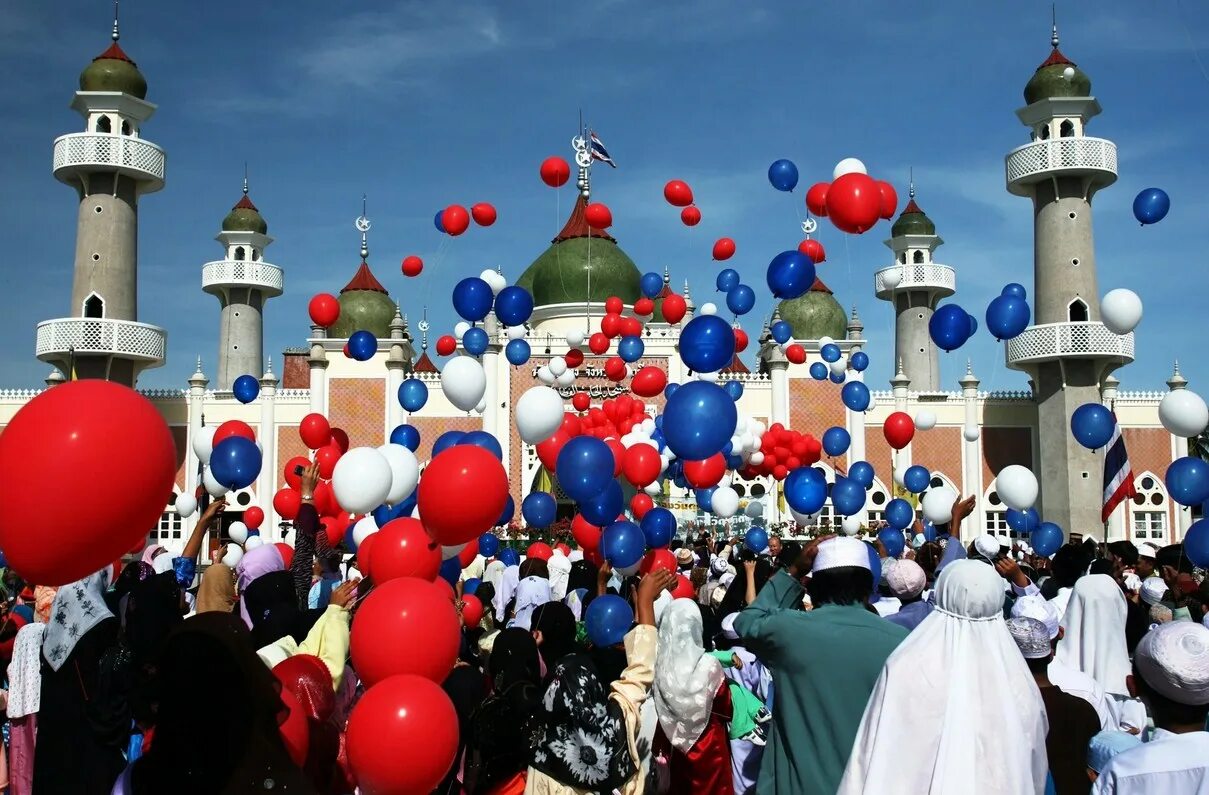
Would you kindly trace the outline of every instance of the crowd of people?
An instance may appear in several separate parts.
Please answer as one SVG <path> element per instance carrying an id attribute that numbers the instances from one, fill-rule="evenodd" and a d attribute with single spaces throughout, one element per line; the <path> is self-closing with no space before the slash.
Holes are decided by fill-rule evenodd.
<path id="1" fill-rule="evenodd" d="M 1070 541 L 1048 559 L 984 535 L 965 546 L 951 533 L 973 506 L 965 500 L 930 542 L 919 532 L 901 557 L 889 558 L 877 542 L 836 535 L 799 543 L 772 537 L 766 550 L 754 553 L 738 538 L 702 533 L 672 542 L 678 573 L 660 567 L 635 577 L 592 562 L 576 550 L 514 563 L 478 557 L 454 589 L 459 610 L 471 590 L 486 609 L 479 622 L 462 626 L 459 659 L 442 684 L 457 713 L 458 753 L 437 792 L 445 795 L 694 793 L 804 795 L 911 793 L 1165 793 L 1209 793 L 1209 588 L 1176 546 Z M 55 589 L 4 575 L 12 596 L 0 633 L 0 654 L 8 661 L 2 774 L 9 795 L 36 793 L 351 793 L 359 791 L 344 734 L 349 715 L 364 689 L 349 656 L 350 625 L 372 582 L 357 577 L 357 559 L 327 545 L 311 502 L 317 474 L 305 472 L 292 558 L 270 543 L 248 550 L 234 568 L 214 562 L 197 571 L 202 542 L 225 506 L 210 504 L 180 556 L 149 546 L 137 559 Z M 593 645 L 584 626 L 592 602 L 608 593 L 630 601 L 635 622 L 617 645 Z M 679 573 L 690 579 L 696 597 L 671 597 Z"/>

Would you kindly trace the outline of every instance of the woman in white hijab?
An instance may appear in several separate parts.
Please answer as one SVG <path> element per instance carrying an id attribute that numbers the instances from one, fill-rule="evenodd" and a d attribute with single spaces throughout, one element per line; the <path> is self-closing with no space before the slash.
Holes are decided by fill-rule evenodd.
<path id="1" fill-rule="evenodd" d="M 1057 646 L 1056 659 L 1063 665 L 1083 672 L 1095 679 L 1109 695 L 1127 697 L 1126 677 L 1131 674 L 1125 631 L 1127 608 L 1124 595 L 1112 577 L 1103 573 L 1082 576 L 1074 585 L 1066 611 L 1061 620 L 1063 635 Z"/>
<path id="2" fill-rule="evenodd" d="M 516 599 L 513 614 L 506 626 L 511 627 L 517 627 L 527 630 L 531 629 L 532 614 L 535 608 L 552 600 L 551 588 L 549 582 L 546 578 L 537 576 L 529 576 L 519 581 L 515 594 Z"/>
<path id="3" fill-rule="evenodd" d="M 877 795 L 894 792 L 936 795 L 1015 795 L 1044 792 L 1047 773 L 1045 742 L 1048 724 L 1039 690 L 1005 626 L 1003 582 L 992 566 L 973 560 L 957 560 L 944 568 L 935 587 L 936 608 L 889 657 L 867 705 L 840 788 L 840 795 Z"/>
<path id="4" fill-rule="evenodd" d="M 492 603 L 498 624 L 503 624 L 508 620 L 507 609 L 515 594 L 519 581 L 519 565 L 512 565 L 504 568 L 497 583 L 495 583 L 495 592 Z"/>

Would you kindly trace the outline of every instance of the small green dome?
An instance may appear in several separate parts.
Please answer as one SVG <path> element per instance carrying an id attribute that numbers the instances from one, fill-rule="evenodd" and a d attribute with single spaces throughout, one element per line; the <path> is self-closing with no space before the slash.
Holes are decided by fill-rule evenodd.
<path id="1" fill-rule="evenodd" d="M 935 235 L 936 231 L 934 224 L 919 207 L 912 197 L 900 216 L 891 227 L 891 237 L 901 237 L 907 235 Z"/>
<path id="2" fill-rule="evenodd" d="M 222 231 L 226 232 L 233 231 L 254 232 L 267 235 L 267 223 L 255 206 L 245 194 L 222 221 Z"/>
<path id="3" fill-rule="evenodd" d="M 115 91 L 125 93 L 144 100 L 147 93 L 147 82 L 133 61 L 129 58 L 115 41 L 106 51 L 92 61 L 81 73 L 79 79 L 80 90 L 103 92 Z"/>
<path id="4" fill-rule="evenodd" d="M 1023 96 L 1028 104 L 1055 97 L 1091 97 L 1091 82 L 1089 77 L 1055 47 L 1049 58 L 1039 67 L 1026 85 Z M 1065 77 L 1067 68 L 1072 72 L 1070 78 Z"/>
<path id="5" fill-rule="evenodd" d="M 358 330 L 368 331 L 380 340 L 390 338 L 390 325 L 396 313 L 396 304 L 372 273 L 366 263 L 362 262 L 357 272 L 349 283 L 341 292 L 338 299 L 341 309 L 340 316 L 336 323 L 328 329 L 328 337 L 338 339 L 346 339 Z"/>
<path id="6" fill-rule="evenodd" d="M 816 340 L 826 336 L 839 340 L 846 338 L 848 318 L 844 310 L 828 288 L 817 278 L 810 291 L 796 298 L 779 302 L 777 309 L 781 319 L 790 323 L 793 329 L 793 339 L 798 340 Z"/>
<path id="7" fill-rule="evenodd" d="M 636 265 L 613 241 L 599 238 L 591 239 L 585 237 L 562 240 L 551 245 L 518 279 L 517 284 L 530 290 L 537 306 L 590 301 L 603 302 L 611 296 L 617 296 L 630 305 L 641 296 L 641 275 Z M 591 265 L 589 291 L 589 261 Z"/>

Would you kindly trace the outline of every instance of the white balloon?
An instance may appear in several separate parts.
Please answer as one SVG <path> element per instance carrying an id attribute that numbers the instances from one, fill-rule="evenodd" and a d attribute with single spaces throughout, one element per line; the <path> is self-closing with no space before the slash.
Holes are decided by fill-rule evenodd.
<path id="1" fill-rule="evenodd" d="M 556 376 L 553 374 L 548 366 L 542 365 L 538 370 L 538 377 L 541 382 L 548 385 L 554 384 L 556 380 Z"/>
<path id="2" fill-rule="evenodd" d="M 197 500 L 192 494 L 182 493 L 176 497 L 174 504 L 178 514 L 182 519 L 187 518 L 193 514 L 197 508 Z"/>
<path id="3" fill-rule="evenodd" d="M 642 431 L 649 436 L 653 433 L 656 428 L 656 424 L 654 418 L 647 417 L 641 424 Z"/>
<path id="4" fill-rule="evenodd" d="M 745 515 L 750 518 L 756 519 L 762 517 L 764 509 L 763 503 L 754 499 L 749 501 L 744 510 Z"/>
<path id="5" fill-rule="evenodd" d="M 922 502 L 924 517 L 935 524 L 941 524 L 950 522 L 953 507 L 957 500 L 958 496 L 954 490 L 946 486 L 942 486 L 927 490 Z"/>
<path id="6" fill-rule="evenodd" d="M 844 534 L 848 536 L 855 536 L 861 529 L 866 520 L 865 511 L 862 510 L 859 514 L 844 517 L 841 521 L 841 529 Z"/>
<path id="7" fill-rule="evenodd" d="M 480 415 L 484 413 L 486 408 L 485 398 L 478 402 L 473 410 L 476 413 L 480 414 Z"/>
<path id="8" fill-rule="evenodd" d="M 393 476 L 391 464 L 381 452 L 372 447 L 357 447 L 351 449 L 339 458 L 333 471 L 332 482 L 333 491 L 339 506 L 350 513 L 365 514 L 384 503 L 391 490 Z"/>
<path id="9" fill-rule="evenodd" d="M 454 335 L 457 340 L 461 341 L 464 335 L 471 327 L 470 323 L 463 321 L 459 321 L 454 328 Z"/>
<path id="10" fill-rule="evenodd" d="M 1035 474 L 1029 469 L 1020 465 L 1010 465 L 1003 468 L 998 474 L 996 480 L 996 490 L 1001 501 L 1008 507 L 1018 511 L 1024 511 L 1034 506 L 1039 494 L 1039 485 Z"/>
<path id="11" fill-rule="evenodd" d="M 1123 335 L 1133 331 L 1143 318 L 1143 305 L 1138 295 L 1131 290 L 1119 288 L 1110 291 L 1102 297 L 1100 310 L 1102 322 L 1113 334 Z"/>
<path id="12" fill-rule="evenodd" d="M 1064 69 L 1062 74 L 1064 79 L 1069 81 L 1074 79 L 1075 74 L 1075 70 L 1072 66 L 1068 66 Z"/>
<path id="13" fill-rule="evenodd" d="M 576 377 L 576 371 L 569 369 L 556 378 L 556 383 L 560 386 L 569 386 L 573 384 Z"/>
<path id="14" fill-rule="evenodd" d="M 509 340 L 523 339 L 526 335 L 527 331 L 524 325 L 520 325 L 507 327 L 506 334 Z"/>
<path id="15" fill-rule="evenodd" d="M 615 572 L 620 575 L 626 577 L 632 576 L 637 573 L 641 564 L 641 560 L 628 567 L 615 569 Z"/>
<path id="16" fill-rule="evenodd" d="M 442 560 L 448 560 L 451 558 L 457 557 L 469 542 L 458 545 L 450 546 L 442 546 Z"/>
<path id="17" fill-rule="evenodd" d="M 227 534 L 234 542 L 243 545 L 248 539 L 248 529 L 245 523 L 241 521 L 234 521 L 228 526 Z"/>
<path id="18" fill-rule="evenodd" d="M 711 512 L 720 518 L 729 518 L 734 516 L 738 509 L 739 499 L 737 492 L 729 486 L 716 488 L 711 497 Z"/>
<path id="19" fill-rule="evenodd" d="M 706 373 L 700 372 L 696 373 L 697 380 L 711 382 L 711 383 L 719 381 L 720 374 L 716 371 L 713 372 Z"/>
<path id="20" fill-rule="evenodd" d="M 389 505 L 394 505 L 404 500 L 414 492 L 419 480 L 419 464 L 413 452 L 406 447 L 398 444 L 387 444 L 376 448 L 387 461 L 391 470 L 391 484 L 390 489 L 384 502 Z"/>
<path id="21" fill-rule="evenodd" d="M 194 431 L 191 441 L 191 445 L 194 452 L 202 464 L 208 464 L 211 456 L 213 445 L 213 437 L 216 430 L 216 426 L 202 426 Z"/>
<path id="22" fill-rule="evenodd" d="M 971 442 L 977 441 L 980 436 L 980 428 L 977 426 L 965 426 L 963 429 L 963 437 L 966 441 Z"/>
<path id="23" fill-rule="evenodd" d="M 1184 438 L 1197 437 L 1209 424 L 1209 411 L 1204 400 L 1197 394 L 1185 388 L 1170 391 L 1161 399 L 1158 410 L 1160 421 L 1171 434 Z"/>
<path id="24" fill-rule="evenodd" d="M 567 364 L 565 358 L 561 356 L 555 356 L 550 359 L 548 366 L 551 373 L 557 377 L 567 370 Z"/>
<path id="25" fill-rule="evenodd" d="M 534 386 L 527 390 L 515 404 L 515 421 L 518 433 L 521 439 L 528 444 L 538 444 L 552 437 L 559 428 L 564 418 L 563 400 L 559 393 L 547 386 Z"/>
<path id="26" fill-rule="evenodd" d="M 888 288 L 892 289 L 898 286 L 902 280 L 902 270 L 899 268 L 894 268 L 884 272 L 882 276 L 882 283 Z"/>
<path id="27" fill-rule="evenodd" d="M 379 530 L 373 515 L 367 515 L 357 521 L 353 528 L 353 541 L 359 547 L 366 538 Z"/>
<path id="28" fill-rule="evenodd" d="M 248 538 L 244 545 L 245 552 L 264 545 L 263 538 L 259 535 L 253 535 Z"/>
<path id="29" fill-rule="evenodd" d="M 583 331 L 574 330 L 566 333 L 566 341 L 569 346 L 573 348 L 577 347 L 582 344 L 585 338 L 585 335 Z"/>
<path id="30" fill-rule="evenodd" d="M 789 511 L 795 521 L 804 526 L 812 526 L 817 520 L 819 514 L 805 514 L 798 512 L 791 507 L 789 507 Z"/>
<path id="31" fill-rule="evenodd" d="M 244 553 L 242 548 L 237 545 L 228 545 L 227 551 L 221 562 L 229 567 L 234 568 L 242 558 Z"/>
<path id="32" fill-rule="evenodd" d="M 662 491 L 662 484 L 656 481 L 644 487 L 644 491 L 651 496 L 658 496 Z"/>
<path id="33" fill-rule="evenodd" d="M 203 485 L 212 498 L 217 498 L 224 496 L 230 489 L 217 482 L 208 466 L 206 466 L 203 476 Z"/>
<path id="34" fill-rule="evenodd" d="M 837 179 L 846 174 L 852 173 L 867 174 L 867 170 L 865 164 L 859 159 L 852 157 L 847 157 L 838 162 L 833 171 L 833 179 Z"/>
<path id="35" fill-rule="evenodd" d="M 903 479 L 906 467 L 901 467 L 893 471 L 893 481 L 900 487 L 905 488 L 905 483 Z"/>
<path id="36" fill-rule="evenodd" d="M 847 363 L 843 357 L 842 357 L 834 362 L 829 363 L 829 370 L 832 375 L 841 375 L 845 373 L 847 369 Z"/>
<path id="37" fill-rule="evenodd" d="M 936 426 L 937 418 L 934 412 L 927 410 L 921 410 L 914 416 L 914 424 L 917 430 L 929 430 Z"/>
<path id="38" fill-rule="evenodd" d="M 826 345 L 834 343 L 834 339 L 829 336 L 824 336 L 817 339 L 818 346 L 820 349 Z"/>
<path id="39" fill-rule="evenodd" d="M 470 356 L 457 356 L 446 362 L 440 376 L 441 387 L 443 392 L 456 407 L 464 411 L 470 411 L 484 398 L 486 386 L 486 375 L 480 362 Z"/>
<path id="40" fill-rule="evenodd" d="M 717 307 L 714 303 L 710 302 L 706 302 L 700 309 L 700 313 L 703 315 L 713 315 L 717 313 Z"/>

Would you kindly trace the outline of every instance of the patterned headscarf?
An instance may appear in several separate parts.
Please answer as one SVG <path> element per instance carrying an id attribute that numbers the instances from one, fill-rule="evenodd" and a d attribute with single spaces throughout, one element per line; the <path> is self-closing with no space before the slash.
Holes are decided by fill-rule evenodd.
<path id="1" fill-rule="evenodd" d="M 42 644 L 43 655 L 53 670 L 57 671 L 68 658 L 79 640 L 91 629 L 103 620 L 115 616 L 105 604 L 104 595 L 112 575 L 112 567 L 107 567 L 81 580 L 60 588 L 55 596 L 50 612 L 50 618 Z"/>

